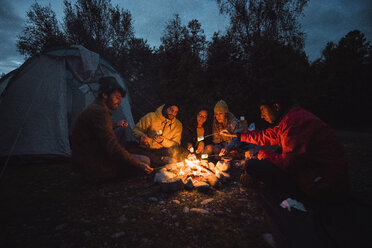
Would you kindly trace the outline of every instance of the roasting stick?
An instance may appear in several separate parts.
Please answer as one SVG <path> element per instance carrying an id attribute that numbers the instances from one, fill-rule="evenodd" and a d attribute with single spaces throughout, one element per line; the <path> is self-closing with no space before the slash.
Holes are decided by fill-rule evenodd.
<path id="1" fill-rule="evenodd" d="M 220 133 L 212 133 L 214 134 L 210 134 L 205 136 L 201 136 L 197 137 L 197 141 L 199 142 L 203 140 L 207 137 L 208 137 L 219 134 Z"/>
<path id="2" fill-rule="evenodd" d="M 209 157 L 219 157 L 219 154 L 207 155 L 209 154 L 202 154 L 201 157 L 203 159 L 205 159 Z"/>

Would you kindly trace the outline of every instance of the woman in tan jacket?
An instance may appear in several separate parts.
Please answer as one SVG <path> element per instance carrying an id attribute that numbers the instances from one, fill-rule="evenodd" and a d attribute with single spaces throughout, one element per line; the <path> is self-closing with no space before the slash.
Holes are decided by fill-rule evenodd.
<path id="1" fill-rule="evenodd" d="M 214 153 L 219 154 L 221 149 L 225 148 L 232 139 L 231 137 L 221 135 L 220 132 L 223 130 L 228 130 L 232 134 L 238 133 L 243 131 L 242 126 L 240 122 L 229 110 L 227 105 L 225 101 L 221 100 L 216 103 L 214 110 L 214 115 L 212 131 L 213 135 L 213 141 L 214 145 L 213 150 Z"/>

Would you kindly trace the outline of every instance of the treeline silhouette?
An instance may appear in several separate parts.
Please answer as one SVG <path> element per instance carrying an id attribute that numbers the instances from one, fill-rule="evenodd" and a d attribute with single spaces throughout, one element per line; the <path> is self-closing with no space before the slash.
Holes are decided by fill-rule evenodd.
<path id="1" fill-rule="evenodd" d="M 181 105 L 180 117 L 181 121 L 187 121 L 200 104 L 207 104 L 212 108 L 219 99 L 224 99 L 228 104 L 231 111 L 237 116 L 244 115 L 248 121 L 264 125 L 259 120 L 259 112 L 257 107 L 261 94 L 271 88 L 287 88 L 298 102 L 334 127 L 368 127 L 368 114 L 372 106 L 369 97 L 372 93 L 372 49 L 364 34 L 357 30 L 350 31 L 337 43 L 327 42 L 320 58 L 310 63 L 304 51 L 304 35 L 298 22 L 298 18 L 307 4 L 306 0 L 259 1 L 255 0 L 217 0 L 221 13 L 230 16 L 230 25 L 225 33 L 215 33 L 211 41 L 207 41 L 201 23 L 195 19 L 189 21 L 185 26 L 177 13 L 165 25 L 160 47 L 152 49 L 146 41 L 134 35 L 131 12 L 112 5 L 110 1 L 94 0 L 78 0 L 74 3 L 64 0 L 65 9 L 63 21 L 59 22 L 50 6 L 44 7 L 35 2 L 27 13 L 27 20 L 23 32 L 18 36 L 17 45 L 19 52 L 27 57 L 41 53 L 50 48 L 80 44 L 104 57 L 114 65 L 128 83 L 132 100 L 132 111 L 136 120 L 146 113 L 153 110 L 169 98 L 177 99 Z"/>

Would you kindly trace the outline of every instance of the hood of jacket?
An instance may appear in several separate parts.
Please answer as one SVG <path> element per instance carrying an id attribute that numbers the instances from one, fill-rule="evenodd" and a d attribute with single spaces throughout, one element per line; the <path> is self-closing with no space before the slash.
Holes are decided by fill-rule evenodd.
<path id="1" fill-rule="evenodd" d="M 147 114 L 138 121 L 132 131 L 134 136 L 139 140 L 141 145 L 148 148 L 153 149 L 167 148 L 173 146 L 180 145 L 181 141 L 182 128 L 182 124 L 176 117 L 171 120 L 163 116 L 162 111 L 165 105 L 161 105 L 163 106 L 158 107 L 155 112 L 151 112 Z M 142 143 L 140 140 L 143 135 L 145 135 L 151 139 L 148 145 Z M 152 139 L 157 135 L 162 135 L 164 138 L 163 142 L 159 143 Z"/>
<path id="2" fill-rule="evenodd" d="M 165 104 L 162 105 L 156 109 L 155 114 L 157 117 L 158 118 L 160 119 L 162 123 L 170 126 L 170 128 L 172 128 L 172 124 L 174 124 L 177 120 L 177 118 L 176 117 L 171 120 L 165 117 L 162 112 L 163 112 L 163 107 L 164 109 Z"/>

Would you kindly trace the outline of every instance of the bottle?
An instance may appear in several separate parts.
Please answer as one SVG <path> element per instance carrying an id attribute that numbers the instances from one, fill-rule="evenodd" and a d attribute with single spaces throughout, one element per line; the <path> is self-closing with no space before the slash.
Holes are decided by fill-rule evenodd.
<path id="1" fill-rule="evenodd" d="M 242 126 L 244 132 L 248 131 L 248 125 L 247 121 L 246 121 L 244 116 L 240 116 L 240 122 Z"/>
<path id="2" fill-rule="evenodd" d="M 254 131 L 255 129 L 255 123 L 253 122 L 249 124 L 251 125 L 248 126 L 248 131 Z"/>

